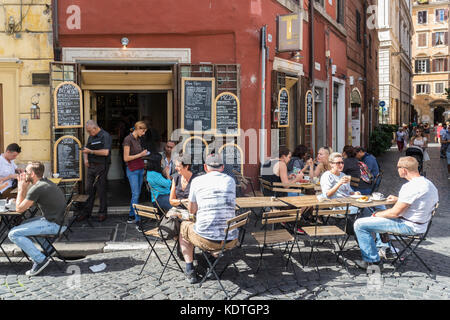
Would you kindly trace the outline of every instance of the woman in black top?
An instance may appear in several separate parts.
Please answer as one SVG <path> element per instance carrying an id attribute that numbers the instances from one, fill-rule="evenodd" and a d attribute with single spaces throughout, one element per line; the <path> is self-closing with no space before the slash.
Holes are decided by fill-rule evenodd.
<path id="1" fill-rule="evenodd" d="M 360 170 L 359 161 L 356 157 L 356 152 L 353 146 L 348 145 L 344 147 L 342 154 L 344 158 L 344 164 L 343 173 L 352 177 L 360 179 L 359 184 L 358 183 L 358 187 L 351 187 L 355 191 L 360 191 L 364 195 L 370 194 L 371 189 L 371 185 L 361 179 L 360 180 L 361 174 Z"/>
<path id="2" fill-rule="evenodd" d="M 187 157 L 181 156 L 175 160 L 175 168 L 177 172 L 173 177 L 170 195 L 170 204 L 174 207 L 181 207 L 183 199 L 188 199 L 190 188 L 191 182 L 196 175 L 191 171 L 191 165 L 190 165 Z"/>

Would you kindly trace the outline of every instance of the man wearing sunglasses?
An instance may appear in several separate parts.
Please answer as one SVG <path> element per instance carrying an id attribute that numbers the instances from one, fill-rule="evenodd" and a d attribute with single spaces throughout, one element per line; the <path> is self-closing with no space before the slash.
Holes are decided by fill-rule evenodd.
<path id="1" fill-rule="evenodd" d="M 431 218 L 431 213 L 435 205 L 438 201 L 438 191 L 431 181 L 420 175 L 418 168 L 419 164 L 414 157 L 401 157 L 398 162 L 397 166 L 399 177 L 409 181 L 402 186 L 398 197 L 391 195 L 386 199 L 389 201 L 395 201 L 395 205 L 391 208 L 386 210 L 376 212 L 370 217 L 357 219 L 354 225 L 355 233 L 361 250 L 362 260 L 355 260 L 357 266 L 363 269 L 367 269 L 369 265 L 380 265 L 381 260 L 372 235 L 374 233 L 380 233 L 393 232 L 404 235 L 412 235 L 424 233 Z"/>

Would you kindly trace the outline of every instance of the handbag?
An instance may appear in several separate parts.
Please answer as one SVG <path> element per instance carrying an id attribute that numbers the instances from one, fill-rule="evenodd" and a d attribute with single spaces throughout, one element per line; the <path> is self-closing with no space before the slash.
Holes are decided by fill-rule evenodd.
<path id="1" fill-rule="evenodd" d="M 174 238 L 175 237 L 179 236 L 181 223 L 180 219 L 176 217 L 170 217 L 164 216 L 161 221 L 159 227 L 159 232 L 161 236 L 164 240 L 170 240 Z"/>
<path id="2" fill-rule="evenodd" d="M 135 171 L 137 170 L 144 169 L 145 165 L 144 160 L 141 158 L 137 158 L 139 159 L 130 160 L 132 161 L 127 162 L 128 169 L 131 171 Z"/>

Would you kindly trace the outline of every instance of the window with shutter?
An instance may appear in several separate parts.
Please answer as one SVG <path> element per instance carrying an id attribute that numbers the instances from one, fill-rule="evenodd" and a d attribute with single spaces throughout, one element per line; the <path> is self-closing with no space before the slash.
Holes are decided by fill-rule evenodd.
<path id="1" fill-rule="evenodd" d="M 418 36 L 418 47 L 425 47 L 429 46 L 427 44 L 427 33 L 419 33 Z"/>
<path id="2" fill-rule="evenodd" d="M 443 94 L 444 92 L 444 83 L 435 83 L 435 93 L 438 94 Z"/>

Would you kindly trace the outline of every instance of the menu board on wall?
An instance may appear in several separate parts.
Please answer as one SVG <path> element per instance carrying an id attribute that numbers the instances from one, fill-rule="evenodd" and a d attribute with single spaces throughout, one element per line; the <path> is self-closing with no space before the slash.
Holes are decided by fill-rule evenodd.
<path id="1" fill-rule="evenodd" d="M 219 153 L 222 157 L 224 164 L 226 164 L 231 165 L 233 169 L 243 174 L 243 153 L 241 148 L 236 144 L 229 143 L 224 145 L 219 149 Z"/>
<path id="2" fill-rule="evenodd" d="M 214 105 L 215 120 L 216 136 L 240 136 L 240 103 L 238 97 L 232 93 L 228 92 L 223 92 L 216 97 Z"/>
<path id="3" fill-rule="evenodd" d="M 82 166 L 81 143 L 77 138 L 73 136 L 63 136 L 56 141 L 54 147 L 54 162 L 53 160 L 54 173 L 59 173 L 60 177 L 65 181 L 80 181 L 81 179 Z"/>
<path id="4" fill-rule="evenodd" d="M 279 92 L 278 96 L 278 100 L 279 120 L 278 127 L 288 127 L 289 125 L 289 93 L 287 89 L 286 88 L 282 88 Z"/>
<path id="5" fill-rule="evenodd" d="M 305 124 L 308 125 L 313 125 L 314 123 L 314 101 L 312 91 L 308 90 L 305 96 Z"/>
<path id="6" fill-rule="evenodd" d="M 215 78 L 182 78 L 181 113 L 181 127 L 184 132 L 193 133 L 213 133 L 213 115 L 213 103 L 215 92 Z"/>
<path id="7" fill-rule="evenodd" d="M 72 82 L 63 82 L 57 86 L 54 92 L 54 100 L 55 128 L 81 128 L 83 125 L 82 100 L 82 93 L 80 87 L 76 84 Z"/>

